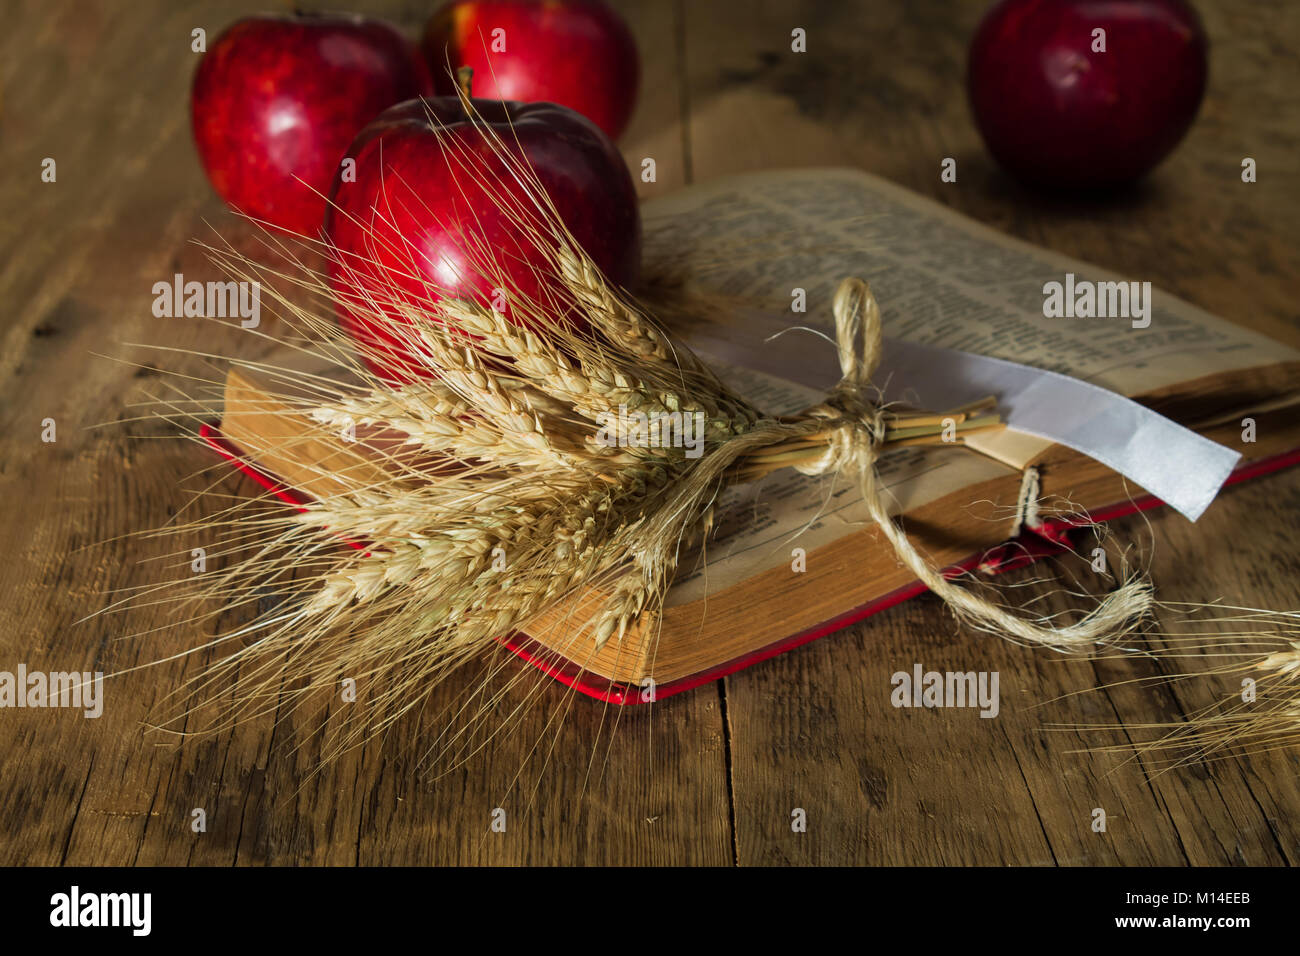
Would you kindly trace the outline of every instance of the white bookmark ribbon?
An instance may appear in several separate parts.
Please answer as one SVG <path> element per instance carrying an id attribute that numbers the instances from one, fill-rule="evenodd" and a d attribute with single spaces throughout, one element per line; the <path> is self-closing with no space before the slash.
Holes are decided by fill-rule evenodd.
<path id="1" fill-rule="evenodd" d="M 1208 508 L 1241 456 L 1121 394 L 1068 376 L 1000 359 L 886 337 L 882 360 L 874 376 L 887 401 L 903 400 L 928 408 L 957 407 L 990 394 L 997 396 L 1000 413 L 1010 429 L 1074 449 L 1098 461 L 1144 488 L 1193 522 Z M 692 347 L 719 360 L 821 390 L 840 377 L 835 353 L 820 334 L 813 336 L 800 329 L 785 329 L 766 341 L 754 333 L 774 328 L 770 318 L 743 325 L 748 341 L 710 336 L 709 331 L 725 332 L 722 326 L 697 329 L 686 336 Z"/>

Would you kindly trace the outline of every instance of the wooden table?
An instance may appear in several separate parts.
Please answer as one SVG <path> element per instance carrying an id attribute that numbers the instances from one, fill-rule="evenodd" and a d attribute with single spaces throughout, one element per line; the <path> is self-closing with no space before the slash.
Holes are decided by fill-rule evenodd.
<path id="1" fill-rule="evenodd" d="M 100 720 L 62 711 L 0 710 L 0 862 L 40 864 L 855 863 L 884 864 L 1294 864 L 1300 861 L 1300 790 L 1295 753 L 1277 752 L 1158 772 L 1149 759 L 1077 750 L 1123 740 L 1124 734 L 1047 733 L 1045 724 L 1175 721 L 1213 699 L 1209 686 L 1122 687 L 1051 702 L 1057 696 L 1159 671 L 1146 660 L 1074 662 L 958 631 L 936 599 L 922 598 L 740 674 L 654 705 L 615 713 L 550 684 L 502 690 L 502 717 L 532 692 L 532 705 L 470 763 L 431 776 L 418 765 L 431 717 L 408 719 L 380 739 L 322 766 L 312 723 L 268 718 L 183 743 L 143 726 L 156 704 L 203 662 L 178 660 L 111 680 Z M 215 34 L 240 14 L 268 4 L 18 0 L 0 39 L 0 197 L 0 489 L 8 554 L 0 567 L 0 669 L 120 670 L 180 651 L 201 637 L 156 607 L 77 623 L 110 602 L 104 592 L 158 581 L 163 542 L 121 536 L 159 526 L 185 506 L 206 456 L 162 423 L 134 420 L 143 394 L 165 395 L 168 372 L 207 373 L 199 359 L 130 343 L 227 352 L 251 347 L 196 320 L 153 318 L 151 285 L 170 276 L 217 277 L 193 239 L 222 235 L 249 249 L 253 239 L 208 190 L 190 143 L 187 103 L 193 27 Z M 930 0 L 851 4 L 679 0 L 674 3 L 621 3 L 642 48 L 645 86 L 634 123 L 621 144 L 633 167 L 654 156 L 659 182 L 642 187 L 648 197 L 734 171 L 789 165 L 850 164 L 875 172 L 1012 234 L 1155 283 L 1215 312 L 1296 344 L 1300 286 L 1300 85 L 1295 84 L 1300 10 L 1282 0 L 1200 5 L 1213 42 L 1209 96 L 1188 139 L 1147 184 L 1101 203 L 1026 194 L 993 168 L 974 131 L 964 98 L 964 50 L 983 3 Z M 1223 598 L 1252 607 L 1297 607 L 1299 473 L 1291 471 L 1230 490 L 1196 526 L 1168 512 L 1116 523 L 1114 531 L 1146 547 L 1164 600 Z M 983 721 L 970 712 L 895 710 L 888 704 L 889 674 L 912 661 L 1001 673 L 1002 715 Z M 394 0 L 361 4 L 416 30 L 431 4 Z M 939 163 L 957 158 L 958 184 L 940 183 Z M 1239 181 L 1243 156 L 1258 160 L 1258 183 Z M 807 30 L 808 53 L 789 52 L 792 28 Z M 487 831 L 495 807 L 507 809 L 506 833 Z M 57 183 L 40 182 L 42 158 L 56 158 Z M 807 811 L 807 833 L 791 832 L 793 808 Z M 56 419 L 57 442 L 41 442 L 44 418 Z M 1094 808 L 1107 811 L 1107 831 L 1092 831 Z M 191 830 L 194 808 L 206 811 L 206 832 Z"/>

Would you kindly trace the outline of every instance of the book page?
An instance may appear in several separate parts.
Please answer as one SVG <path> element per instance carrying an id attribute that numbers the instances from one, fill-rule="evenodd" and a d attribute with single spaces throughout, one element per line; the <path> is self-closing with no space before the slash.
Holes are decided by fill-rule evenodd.
<path id="1" fill-rule="evenodd" d="M 697 600 L 761 572 L 791 562 L 793 547 L 803 548 L 807 553 L 872 524 L 855 481 L 845 477 L 810 477 L 788 468 L 751 483 L 726 490 L 714 514 L 716 531 L 704 553 L 707 565 L 696 559 L 683 561 L 665 604 L 671 606 Z M 976 483 L 1015 472 L 1013 468 L 959 446 L 941 447 L 912 446 L 898 449 L 879 458 L 877 468 L 890 514 L 897 515 Z M 770 414 L 793 414 L 821 402 L 823 392 L 751 369 L 711 362 L 725 383 Z"/>
<path id="2" fill-rule="evenodd" d="M 830 298 L 841 277 L 852 275 L 869 280 L 882 308 L 887 336 L 981 353 L 1064 372 L 1121 391 L 1136 392 L 1219 372 L 1300 358 L 1284 346 L 1220 320 L 1157 290 L 1151 327 L 1136 330 L 1120 319 L 1047 319 L 1042 316 L 1042 282 L 1072 270 L 1080 278 L 1105 273 L 1005 237 L 867 174 L 850 170 L 803 170 L 734 177 L 646 204 L 646 273 L 671 271 L 707 300 L 717 294 L 745 301 L 742 307 L 718 310 L 717 321 L 686 332 L 727 383 L 769 414 L 790 414 L 819 403 L 838 376 L 834 345 L 810 333 L 783 331 L 801 325 L 831 336 Z M 794 546 L 811 553 L 865 526 L 869 519 L 855 484 L 846 478 L 812 478 L 789 469 L 723 493 L 715 517 L 716 535 L 707 543 L 707 567 L 686 556 L 667 604 L 685 604 L 790 562 Z M 991 479 L 1012 475 L 1046 446 L 1040 439 L 1009 431 L 969 437 L 969 447 L 908 447 L 889 452 L 877 463 L 889 510 L 898 515 Z M 795 315 L 789 308 L 794 287 L 807 290 L 807 312 Z M 726 340 L 733 362 L 720 361 L 705 340 Z M 1004 508 L 990 539 L 1011 529 L 1012 515 Z M 283 364 L 294 367 L 302 358 L 290 350 Z M 734 362 L 737 352 L 747 353 L 753 362 Z"/>
<path id="3" fill-rule="evenodd" d="M 763 372 L 735 365 L 721 366 L 723 379 L 766 411 L 786 414 L 815 404 L 835 376 L 831 298 L 839 280 L 849 275 L 869 281 L 881 307 L 886 336 L 982 354 L 1060 372 L 1130 396 L 1226 371 L 1300 360 L 1300 352 L 1222 320 L 1157 289 L 1151 288 L 1149 322 L 1132 316 L 1049 318 L 1043 314 L 1046 281 L 1118 282 L 1121 277 L 997 233 L 921 197 L 857 170 L 817 169 L 758 173 L 698 186 L 644 206 L 647 273 L 671 276 L 704 300 L 741 303 L 735 310 L 722 306 L 699 328 L 678 330 L 717 365 L 716 341 L 726 341 L 729 360 L 750 354 Z M 793 546 L 811 551 L 850 532 L 867 519 L 854 485 L 785 471 L 727 493 L 717 512 L 718 535 L 709 543 L 707 568 L 685 565 L 667 603 L 685 603 L 790 561 Z M 985 455 L 958 448 L 908 448 L 883 457 L 879 466 L 895 515 L 1024 465 L 1051 443 L 1009 431 L 970 439 Z M 771 339 L 794 325 L 819 330 L 832 340 L 790 349 L 788 339 Z M 806 294 L 806 312 L 792 311 L 797 288 Z M 805 363 L 802 357 L 821 345 L 825 359 Z"/>
<path id="4" fill-rule="evenodd" d="M 832 329 L 830 299 L 840 279 L 850 275 L 869 282 L 881 306 L 886 336 L 995 357 L 1067 374 L 1128 396 L 1224 371 L 1300 360 L 1300 352 L 1216 317 L 1153 287 L 1148 326 L 1136 329 L 1129 317 L 1049 318 L 1044 315 L 1044 284 L 1073 274 L 1077 283 L 1131 280 L 1008 237 L 908 191 L 855 169 L 810 169 L 734 176 L 645 204 L 647 272 L 668 271 L 682 276 L 693 290 L 765 303 L 777 324 Z M 791 311 L 794 289 L 807 292 L 806 312 Z M 728 316 L 719 311 L 718 324 L 728 326 Z"/>

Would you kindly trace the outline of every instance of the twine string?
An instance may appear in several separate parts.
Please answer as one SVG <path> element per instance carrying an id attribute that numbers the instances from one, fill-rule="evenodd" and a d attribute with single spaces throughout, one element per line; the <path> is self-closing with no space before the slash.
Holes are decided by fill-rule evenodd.
<path id="1" fill-rule="evenodd" d="M 1096 644 L 1116 639 L 1132 630 L 1153 607 L 1152 585 L 1142 576 L 1133 575 L 1078 622 L 1060 627 L 1046 620 L 1032 621 L 953 582 L 920 553 L 887 511 L 876 466 L 886 427 L 880 402 L 873 400 L 871 378 L 879 363 L 883 341 L 879 306 L 865 281 L 849 277 L 841 282 L 833 301 L 837 348 L 842 377 L 823 403 L 804 414 L 808 417 L 826 420 L 831 427 L 823 457 L 795 466 L 808 475 L 845 473 L 855 475 L 871 518 L 891 545 L 898 558 L 965 623 L 977 629 L 1002 634 L 1023 643 L 1043 645 L 1064 651 L 1084 650 Z"/>

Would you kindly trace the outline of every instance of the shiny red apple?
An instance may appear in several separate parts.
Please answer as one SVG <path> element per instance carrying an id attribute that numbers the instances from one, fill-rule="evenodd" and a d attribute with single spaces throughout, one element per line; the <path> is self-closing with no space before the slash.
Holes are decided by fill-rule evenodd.
<path id="1" fill-rule="evenodd" d="M 641 224 L 635 189 L 625 163 L 610 139 L 586 118 L 557 104 L 470 100 L 479 120 L 473 122 L 459 97 L 438 97 L 401 104 L 384 112 L 358 136 L 347 155 L 355 160 L 355 183 L 336 175 L 325 230 L 331 249 L 331 280 L 343 325 L 372 367 L 389 379 L 408 380 L 433 373 L 412 356 L 411 323 L 404 312 L 444 298 L 466 298 L 492 306 L 514 322 L 529 324 L 512 306 L 517 302 L 540 301 L 556 290 L 554 261 L 548 254 L 549 241 L 529 234 L 547 221 L 536 205 L 543 192 L 571 235 L 609 280 L 623 287 L 635 281 L 640 265 Z"/>
<path id="2" fill-rule="evenodd" d="M 465 65 L 474 70 L 476 93 L 485 98 L 532 102 L 545 101 L 563 105 L 588 117 L 614 140 L 624 131 L 636 103 L 639 81 L 639 60 L 633 36 L 622 18 L 601 0 L 457 0 L 439 9 L 426 26 L 423 44 L 438 93 L 454 93 L 453 71 Z"/>
<path id="3" fill-rule="evenodd" d="M 235 23 L 213 43 L 198 65 L 191 96 L 193 132 L 202 162 L 215 190 L 235 209 L 293 233 L 318 236 L 326 205 L 325 196 L 346 149 L 359 131 L 380 112 L 395 103 L 431 92 L 430 77 L 417 48 L 388 23 L 351 16 L 284 15 L 251 17 Z"/>
<path id="4" fill-rule="evenodd" d="M 986 14 L 971 44 L 968 78 L 970 100 L 979 129 L 991 153 L 1013 176 L 1035 184 L 1067 188 L 1111 186 L 1139 178 L 1157 165 L 1181 140 L 1195 117 L 1206 88 L 1208 41 L 1195 11 L 1182 0 L 1004 0 Z"/>

